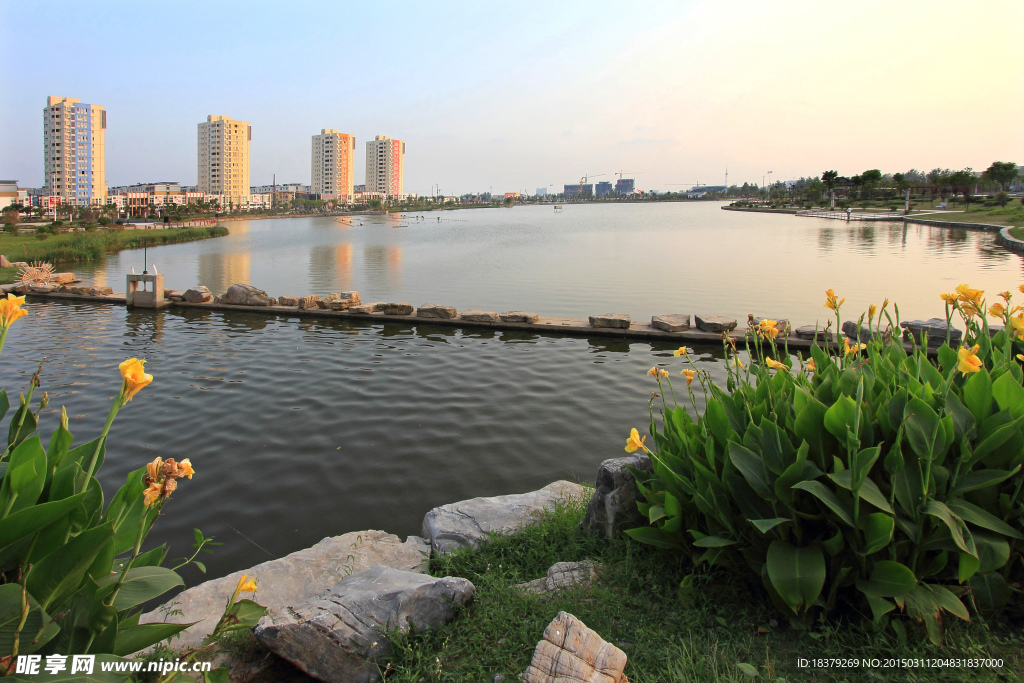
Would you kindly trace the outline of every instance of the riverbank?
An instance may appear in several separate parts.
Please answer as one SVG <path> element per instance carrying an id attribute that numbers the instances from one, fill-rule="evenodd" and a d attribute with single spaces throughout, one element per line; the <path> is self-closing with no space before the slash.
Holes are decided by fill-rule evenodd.
<path id="1" fill-rule="evenodd" d="M 25 234 L 3 234 L 0 238 L 0 251 L 10 262 L 25 261 L 44 261 L 59 267 L 71 263 L 98 259 L 106 254 L 125 250 L 188 242 L 228 235 L 228 230 L 221 226 L 197 228 L 173 228 L 162 230 L 129 230 L 97 229 L 93 231 L 51 234 L 47 233 Z M 0 283 L 6 284 L 14 281 L 18 269 L 0 269 Z"/>

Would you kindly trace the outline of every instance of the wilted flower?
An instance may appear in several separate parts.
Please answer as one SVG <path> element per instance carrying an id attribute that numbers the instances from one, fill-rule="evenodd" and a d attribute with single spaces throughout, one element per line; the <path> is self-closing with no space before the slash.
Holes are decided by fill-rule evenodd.
<path id="1" fill-rule="evenodd" d="M 788 370 L 788 368 L 785 364 L 775 360 L 771 358 L 766 358 L 765 361 L 769 368 L 777 370 L 784 369 Z"/>
<path id="2" fill-rule="evenodd" d="M 687 386 L 691 385 L 693 380 L 697 373 L 691 369 L 682 369 L 681 374 L 685 376 L 687 382 Z"/>
<path id="3" fill-rule="evenodd" d="M 976 355 L 981 346 L 976 344 L 975 346 L 969 349 L 962 346 L 958 352 L 958 370 L 964 374 L 964 375 L 980 371 L 983 366 L 982 360 Z"/>
<path id="4" fill-rule="evenodd" d="M 122 398 L 122 404 L 126 403 L 132 399 L 141 389 L 150 384 L 153 380 L 153 376 L 144 372 L 144 365 L 146 361 L 135 358 L 131 358 L 118 365 L 123 378 L 123 383 L 121 392 Z"/>
<path id="5" fill-rule="evenodd" d="M 163 486 L 160 482 L 152 481 L 143 492 L 145 506 L 151 506 L 160 498 L 163 493 Z"/>
<path id="6" fill-rule="evenodd" d="M 21 308 L 25 301 L 25 297 L 19 297 L 9 293 L 6 299 L 0 299 L 0 327 L 7 329 L 17 320 L 27 315 L 27 311 Z"/>
<path id="7" fill-rule="evenodd" d="M 845 297 L 840 301 L 831 288 L 826 291 L 827 300 L 824 307 L 831 309 L 838 314 L 840 306 L 845 302 Z"/>
<path id="8" fill-rule="evenodd" d="M 636 428 L 632 428 L 624 451 L 631 453 L 641 449 L 645 449 L 644 443 L 646 439 L 646 435 L 641 438 Z"/>

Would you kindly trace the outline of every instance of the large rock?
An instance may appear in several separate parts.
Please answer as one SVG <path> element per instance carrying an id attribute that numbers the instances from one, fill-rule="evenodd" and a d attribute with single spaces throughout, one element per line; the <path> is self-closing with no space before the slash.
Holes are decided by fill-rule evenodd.
<path id="1" fill-rule="evenodd" d="M 639 512 L 637 505 L 640 494 L 632 473 L 629 467 L 645 472 L 653 472 L 650 458 L 645 454 L 636 454 L 623 457 L 604 460 L 598 471 L 595 490 L 589 502 L 581 527 L 589 533 L 610 539 L 625 529 L 635 528 L 646 525 L 647 521 Z"/>
<path id="2" fill-rule="evenodd" d="M 575 616 L 564 611 L 559 613 L 544 631 L 543 638 L 538 644 L 530 665 L 522 676 L 523 683 L 628 683 L 624 670 L 628 659 L 623 651 L 607 642 Z"/>
<path id="3" fill-rule="evenodd" d="M 833 335 L 831 331 L 826 332 L 823 328 L 813 325 L 807 325 L 796 328 L 795 333 L 798 338 L 806 340 L 812 340 L 816 339 L 822 342 L 827 341 L 831 341 Z"/>
<path id="4" fill-rule="evenodd" d="M 15 266 L 3 255 L 0 255 L 0 268 L 10 268 Z"/>
<path id="5" fill-rule="evenodd" d="M 379 564 L 348 577 L 321 594 L 304 602 L 270 610 L 260 621 L 255 630 L 256 638 L 274 652 L 312 676 L 328 683 L 369 683 L 380 680 L 380 670 L 377 664 L 392 652 L 386 633 L 395 631 L 406 632 L 411 628 L 419 632 L 448 623 L 454 618 L 458 610 L 473 598 L 476 589 L 467 579 L 450 577 L 439 578 L 390 568 Z"/>
<path id="6" fill-rule="evenodd" d="M 379 308 L 383 313 L 389 315 L 412 315 L 416 309 L 408 302 L 400 302 L 398 303 L 385 303 Z"/>
<path id="7" fill-rule="evenodd" d="M 498 320 L 498 314 L 494 312 L 489 312 L 478 309 L 470 309 L 462 311 L 461 315 L 461 319 L 472 322 L 494 322 Z"/>
<path id="8" fill-rule="evenodd" d="M 50 283 L 57 284 L 65 284 L 73 282 L 76 280 L 74 273 L 68 272 L 63 272 L 59 273 L 54 273 L 50 279 Z"/>
<path id="9" fill-rule="evenodd" d="M 278 297 L 278 305 L 288 307 L 299 307 L 299 301 L 301 297 L 286 296 Z"/>
<path id="10" fill-rule="evenodd" d="M 608 313 L 589 316 L 589 321 L 592 326 L 596 328 L 605 328 L 628 329 L 631 322 L 630 315 L 623 313 Z"/>
<path id="11" fill-rule="evenodd" d="M 355 305 L 351 306 L 348 310 L 349 313 L 358 314 L 370 314 L 381 311 L 385 304 L 382 302 L 371 302 L 363 304 Z"/>
<path id="12" fill-rule="evenodd" d="M 732 331 L 737 325 L 737 320 L 723 316 L 705 315 L 695 315 L 695 321 L 698 328 L 703 331 L 714 333 L 722 333 Z"/>
<path id="13" fill-rule="evenodd" d="M 317 308 L 320 302 L 318 295 L 306 295 L 298 298 L 297 307 L 302 310 Z"/>
<path id="14" fill-rule="evenodd" d="M 221 303 L 231 305 L 256 306 L 267 306 L 271 305 L 271 299 L 266 292 L 248 284 L 241 283 L 231 285 L 225 293 L 220 297 Z"/>
<path id="15" fill-rule="evenodd" d="M 205 286 L 200 285 L 196 287 L 186 290 L 182 296 L 183 301 L 191 303 L 205 303 L 213 301 L 213 296 L 209 289 Z"/>
<path id="16" fill-rule="evenodd" d="M 522 311 L 508 311 L 500 314 L 500 319 L 505 322 L 532 323 L 536 323 L 539 317 L 538 315 L 530 312 Z"/>
<path id="17" fill-rule="evenodd" d="M 446 554 L 458 548 L 475 547 L 496 533 L 507 534 L 512 533 L 536 521 L 541 512 L 569 499 L 584 497 L 590 489 L 565 480 L 554 482 L 537 491 L 527 493 L 475 498 L 434 508 L 424 517 L 422 533 L 437 554 Z"/>
<path id="18" fill-rule="evenodd" d="M 198 622 L 174 640 L 174 648 L 196 647 L 212 631 L 223 612 L 226 603 L 243 573 L 255 578 L 258 586 L 254 599 L 268 608 L 283 608 L 290 605 L 296 605 L 321 593 L 347 576 L 377 564 L 415 572 L 425 571 L 429 548 L 423 540 L 412 536 L 403 543 L 398 537 L 381 531 L 369 530 L 324 539 L 314 546 L 227 576 L 200 584 L 183 592 L 163 606 L 181 610 L 182 614 L 167 620 L 159 608 L 141 616 L 140 623 L 171 621 L 179 623 Z"/>
<path id="19" fill-rule="evenodd" d="M 457 315 L 457 311 L 454 307 L 429 303 L 420 306 L 417 310 L 417 317 L 439 319 L 454 319 Z"/>
<path id="20" fill-rule="evenodd" d="M 946 318 L 934 318 L 926 320 L 901 321 L 900 325 L 904 330 L 903 337 L 908 340 L 912 338 L 918 343 L 920 343 L 922 332 L 927 333 L 928 346 L 940 346 L 946 342 L 947 328 L 949 332 L 949 344 L 955 348 L 961 343 L 963 332 L 958 329 L 947 326 Z"/>
<path id="21" fill-rule="evenodd" d="M 657 315 L 652 317 L 651 327 L 661 330 L 671 332 L 676 332 L 686 330 L 690 328 L 690 315 L 686 314 L 669 314 L 667 315 Z"/>
<path id="22" fill-rule="evenodd" d="M 863 325 L 858 329 L 857 322 L 852 320 L 847 320 L 842 323 L 842 332 L 851 340 L 855 339 L 859 342 L 866 342 L 870 340 L 872 335 L 871 328 Z"/>

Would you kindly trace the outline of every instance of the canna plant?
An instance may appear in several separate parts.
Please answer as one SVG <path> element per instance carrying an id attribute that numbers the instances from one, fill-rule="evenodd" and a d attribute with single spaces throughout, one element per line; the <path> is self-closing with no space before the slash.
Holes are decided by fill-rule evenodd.
<path id="1" fill-rule="evenodd" d="M 177 571 L 161 566 L 167 552 L 164 545 L 142 552 L 143 543 L 180 480 L 195 475 L 190 460 L 156 459 L 128 475 L 125 483 L 105 505 L 104 493 L 96 476 L 104 461 L 106 439 L 115 417 L 154 378 L 143 369 L 145 361 L 133 358 L 119 364 L 123 384 L 111 407 L 99 438 L 75 447 L 65 410 L 45 449 L 37 430 L 39 416 L 49 401 L 45 393 L 33 412 L 33 395 L 40 382 L 37 369 L 10 422 L 6 447 L 0 455 L 0 676 L 18 677 L 16 667 L 19 655 L 56 655 L 94 654 L 97 662 L 109 662 L 137 652 L 179 633 L 191 624 L 138 624 L 142 604 L 184 584 Z M 26 315 L 23 296 L 0 299 L 0 350 L 13 323 Z M 232 599 L 228 626 L 238 627 L 263 609 Z M 99 671 L 99 664 L 88 680 L 123 680 L 125 675 Z M 67 671 L 43 677 L 48 681 L 79 680 Z M 6 390 L 0 389 L 0 420 L 10 408 Z M 198 549 L 210 542 L 197 531 Z"/>
<path id="2" fill-rule="evenodd" d="M 678 351 L 693 366 L 684 369 L 691 406 L 664 403 L 659 421 L 651 409 L 651 445 L 633 429 L 625 449 L 649 453 L 654 475 L 634 472 L 644 500 L 638 506 L 650 525 L 626 532 L 636 540 L 686 553 L 695 565 L 705 564 L 741 573 L 757 583 L 795 627 L 807 627 L 823 614 L 850 613 L 905 636 L 904 616 L 924 625 L 928 639 L 940 644 L 944 619 L 1021 613 L 1024 572 L 1024 473 L 1024 391 L 1019 353 L 1024 335 L 1024 307 L 1011 307 L 1009 291 L 987 311 L 982 292 L 963 285 L 945 296 L 948 323 L 959 313 L 966 329 L 964 345 L 954 350 L 945 340 L 930 359 L 927 339 L 913 340 L 909 351 L 892 333 L 900 327 L 884 306 L 867 311 L 870 339 L 836 346 L 813 344 L 808 360 L 795 359 L 778 342 L 775 321 L 750 322 L 747 333 L 749 361 L 743 366 L 734 339 L 724 338 L 729 376 L 724 390 L 693 365 L 686 348 Z M 705 411 L 700 415 L 690 387 L 695 378 L 706 393 Z M 829 289 L 825 306 L 834 312 L 839 330 L 842 301 Z M 652 373 L 675 397 L 670 378 L 654 367 Z M 1006 325 L 1004 330 L 989 329 L 986 312 Z"/>

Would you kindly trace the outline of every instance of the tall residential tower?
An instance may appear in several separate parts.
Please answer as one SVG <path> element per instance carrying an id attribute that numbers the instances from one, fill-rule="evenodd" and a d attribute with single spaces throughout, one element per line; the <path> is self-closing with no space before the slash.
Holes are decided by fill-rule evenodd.
<path id="1" fill-rule="evenodd" d="M 355 139 L 352 135 L 340 133 L 333 129 L 322 129 L 321 134 L 312 136 L 311 187 L 311 192 L 326 200 L 335 199 L 350 203 L 353 199 Z"/>
<path id="2" fill-rule="evenodd" d="M 249 122 L 233 120 L 225 116 L 209 115 L 206 122 L 198 123 L 198 191 L 221 196 L 224 204 L 242 204 L 248 202 L 250 191 L 250 153 L 251 127 Z"/>
<path id="3" fill-rule="evenodd" d="M 105 144 L 106 112 L 103 106 L 84 104 L 74 98 L 49 96 L 44 111 L 44 149 L 45 191 L 47 195 L 59 197 L 62 203 L 84 206 L 103 203 L 107 193 L 105 177 Z"/>
<path id="4" fill-rule="evenodd" d="M 366 192 L 383 192 L 386 196 L 396 198 L 403 195 L 405 142 L 400 140 L 394 140 L 386 136 L 376 136 L 374 140 L 367 142 L 366 167 Z"/>

